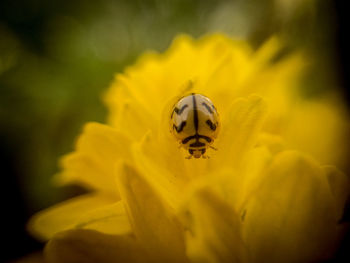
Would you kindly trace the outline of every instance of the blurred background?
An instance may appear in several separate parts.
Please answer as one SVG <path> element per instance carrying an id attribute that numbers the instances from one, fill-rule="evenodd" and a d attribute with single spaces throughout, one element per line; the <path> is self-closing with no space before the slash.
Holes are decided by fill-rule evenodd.
<path id="1" fill-rule="evenodd" d="M 1 247 L 0 262 L 10 261 L 42 248 L 42 245 L 26 234 L 25 225 L 28 218 L 36 212 L 53 204 L 84 191 L 74 186 L 56 190 L 50 183 L 50 177 L 58 171 L 57 161 L 59 157 L 73 149 L 75 139 L 85 122 L 92 121 L 104 122 L 107 111 L 101 101 L 101 95 L 106 89 L 116 73 L 122 71 L 125 66 L 133 63 L 140 54 L 147 50 L 164 51 L 178 33 L 186 33 L 196 37 L 212 32 L 223 32 L 235 38 L 248 40 L 255 48 L 273 34 L 277 34 L 286 39 L 290 49 L 305 48 L 316 62 L 306 81 L 305 97 L 319 96 L 328 89 L 338 88 L 345 100 L 349 102 L 346 74 L 348 67 L 345 22 L 345 6 L 341 1 L 313 0 L 201 0 L 110 0 L 88 1 L 0 0 L 0 119 L 1 183 Z M 340 251 L 338 257 L 347 250 L 344 246 Z"/>

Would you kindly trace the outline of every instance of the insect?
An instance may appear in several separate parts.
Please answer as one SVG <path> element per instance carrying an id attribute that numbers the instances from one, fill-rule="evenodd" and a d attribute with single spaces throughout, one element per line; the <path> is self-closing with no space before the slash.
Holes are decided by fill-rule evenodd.
<path id="1" fill-rule="evenodd" d="M 171 114 L 171 119 L 170 123 L 172 132 L 174 136 L 179 142 L 181 146 L 189 152 L 190 156 L 186 157 L 189 159 L 193 157 L 196 158 L 209 158 L 205 154 L 208 147 L 215 149 L 211 145 L 217 137 L 219 130 L 219 116 L 217 111 L 210 99 L 203 95 L 195 93 L 181 98 L 173 107 Z"/>

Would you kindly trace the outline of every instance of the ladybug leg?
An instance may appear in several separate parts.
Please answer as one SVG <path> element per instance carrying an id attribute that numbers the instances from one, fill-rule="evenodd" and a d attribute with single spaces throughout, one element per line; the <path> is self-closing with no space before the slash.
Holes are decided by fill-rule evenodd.
<path id="1" fill-rule="evenodd" d="M 188 155 L 190 156 L 184 157 L 187 159 L 192 159 L 192 155 Z"/>
<path id="2" fill-rule="evenodd" d="M 218 150 L 218 149 L 212 146 L 209 146 L 210 148 L 216 151 Z"/>

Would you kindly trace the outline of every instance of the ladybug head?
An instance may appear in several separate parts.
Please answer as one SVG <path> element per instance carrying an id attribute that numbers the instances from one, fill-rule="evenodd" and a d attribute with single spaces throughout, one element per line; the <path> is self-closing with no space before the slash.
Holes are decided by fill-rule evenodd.
<path id="1" fill-rule="evenodd" d="M 191 148 L 190 150 L 189 148 L 189 153 L 195 158 L 200 158 L 206 151 L 206 149 L 204 148 L 199 148 L 201 149 L 195 148 Z"/>

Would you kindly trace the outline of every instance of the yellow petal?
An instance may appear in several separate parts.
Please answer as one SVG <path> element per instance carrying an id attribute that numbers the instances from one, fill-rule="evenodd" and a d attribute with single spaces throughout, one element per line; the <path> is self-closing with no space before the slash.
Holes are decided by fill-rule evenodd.
<path id="1" fill-rule="evenodd" d="M 76 150 L 77 151 L 62 158 L 61 163 L 63 170 L 60 174 L 56 175 L 55 181 L 60 184 L 73 183 L 78 183 L 88 187 L 106 192 L 117 194 L 117 189 L 114 175 L 115 165 L 119 158 L 130 158 L 131 155 L 129 150 L 130 140 L 127 136 L 121 134 L 121 133 L 110 127 L 99 123 L 89 123 L 85 126 L 84 131 L 77 141 Z"/>
<path id="2" fill-rule="evenodd" d="M 143 245 L 148 253 L 153 257 L 156 262 L 187 262 L 185 255 L 185 249 L 183 237 L 183 230 L 169 206 L 164 203 L 159 196 L 149 185 L 133 167 L 125 163 L 121 163 L 120 166 L 119 182 L 120 194 L 125 205 L 135 234 L 138 239 Z"/>
<path id="3" fill-rule="evenodd" d="M 123 206 L 121 202 L 110 196 L 95 194 L 90 194 L 74 198 L 44 210 L 33 216 L 28 224 L 28 229 L 33 235 L 42 240 L 47 240 L 53 237 L 56 233 L 70 229 L 79 228 L 100 230 L 101 232 L 113 234 L 126 233 L 130 232 L 130 225 Z"/>
<path id="4" fill-rule="evenodd" d="M 350 196 L 350 182 L 349 177 L 342 172 L 340 170 L 333 166 L 324 166 L 322 167 L 327 177 L 333 197 L 334 197 L 335 204 L 337 212 L 337 217 L 338 221 L 341 221 L 345 211 L 344 210 L 347 202 Z"/>
<path id="5" fill-rule="evenodd" d="M 213 35 L 205 36 L 192 45 L 198 50 L 195 58 L 190 65 L 197 70 L 197 71 L 193 79 L 197 87 L 194 92 L 202 93 L 209 97 L 215 104 L 218 108 L 222 107 L 224 109 L 234 99 L 241 95 L 237 92 L 251 70 L 250 57 L 252 53 L 252 49 L 246 42 L 229 39 L 223 35 L 217 34 Z M 189 71 L 193 74 L 193 69 Z"/>
<path id="6" fill-rule="evenodd" d="M 116 187 L 115 183 L 111 183 L 110 173 L 104 165 L 98 164 L 98 161 L 94 157 L 87 153 L 75 152 L 68 154 L 61 158 L 60 163 L 63 170 L 61 173 L 55 175 L 53 179 L 56 185 L 77 184 L 89 189 L 93 190 L 97 189 L 112 193 L 116 191 Z"/>
<path id="7" fill-rule="evenodd" d="M 215 165 L 220 165 L 225 164 L 234 167 L 238 167 L 248 150 L 253 147 L 257 140 L 257 135 L 261 128 L 266 112 L 266 106 L 263 100 L 260 97 L 252 95 L 247 99 L 239 99 L 233 103 L 227 115 L 222 117 L 222 130 L 216 145 L 218 149 L 217 155 L 215 157 Z"/>
<path id="8" fill-rule="evenodd" d="M 145 177 L 151 186 L 159 193 L 161 198 L 165 200 L 171 207 L 176 207 L 180 200 L 179 196 L 190 179 L 188 176 L 184 162 L 185 158 L 184 157 L 183 150 L 179 148 L 175 141 L 170 142 L 165 139 L 158 139 L 153 133 L 147 133 L 141 142 L 132 146 L 134 159 L 139 161 L 136 164 L 139 169 L 143 171 Z"/>
<path id="9" fill-rule="evenodd" d="M 157 127 L 156 122 L 157 117 L 156 115 L 159 111 L 154 107 L 158 104 L 152 106 L 150 103 L 144 103 L 134 94 L 135 86 L 129 83 L 129 78 L 118 74 L 115 82 L 105 96 L 105 102 L 110 108 L 110 114 L 107 122 L 121 132 L 137 140 L 141 138 L 149 129 L 153 130 Z M 150 93 L 146 98 L 150 96 L 155 93 Z M 140 84 L 143 89 L 144 85 Z"/>
<path id="10" fill-rule="evenodd" d="M 232 187 L 225 190 L 228 191 L 228 196 L 236 198 L 231 199 L 234 206 L 240 214 L 244 213 L 242 207 L 248 198 L 255 194 L 257 190 L 263 182 L 266 179 L 260 175 L 265 172 L 265 171 L 270 164 L 273 157 L 273 154 L 269 151 L 267 147 L 256 147 L 249 152 L 247 156 L 247 161 L 243 170 L 239 173 L 234 173 L 229 176 L 236 178 L 230 180 L 228 177 L 227 180 L 226 187 L 230 186 Z"/>
<path id="11" fill-rule="evenodd" d="M 247 251 L 241 236 L 241 224 L 238 216 L 230 206 L 211 192 L 210 191 L 201 189 L 191 198 L 182 212 L 182 216 L 184 219 L 184 223 L 187 229 L 186 236 L 187 254 L 192 262 L 228 263 L 235 262 L 249 262 L 247 256 Z"/>
<path id="12" fill-rule="evenodd" d="M 243 218 L 244 239 L 248 245 L 254 262 L 309 262 L 324 259 L 331 255 L 336 244 L 336 212 L 333 200 L 328 184 L 327 179 L 322 170 L 313 160 L 296 152 L 283 152 L 277 155 L 270 168 L 265 173 L 260 187 L 248 201 Z"/>
<path id="13" fill-rule="evenodd" d="M 289 114 L 296 109 L 296 101 L 303 100 L 299 93 L 302 78 L 305 71 L 305 60 L 301 54 L 293 54 L 275 63 L 267 63 L 263 64 L 264 67 L 257 68 L 247 79 L 242 88 L 243 94 L 249 94 L 253 92 L 264 98 L 269 107 L 269 113 L 265 121 L 263 129 L 266 132 L 277 134 L 281 134 L 285 125 L 289 123 Z M 254 59 L 252 59 L 252 63 L 255 64 Z"/>
<path id="14" fill-rule="evenodd" d="M 300 150 L 313 156 L 321 163 L 335 165 L 341 169 L 347 169 L 348 167 L 350 143 L 348 137 L 350 129 L 349 122 L 347 121 L 348 117 L 344 109 L 341 108 L 341 102 L 336 101 L 334 105 L 325 101 L 319 101 L 317 102 L 302 102 L 290 113 L 282 134 L 287 142 L 289 147 Z"/>
<path id="15" fill-rule="evenodd" d="M 272 37 L 263 43 L 261 47 L 255 52 L 253 56 L 255 67 L 259 69 L 263 68 L 267 66 L 271 66 L 272 60 L 283 48 L 284 46 L 280 39 L 275 36 L 272 36 Z"/>
<path id="16" fill-rule="evenodd" d="M 150 263 L 152 262 L 136 240 L 132 235 L 107 235 L 91 230 L 72 230 L 60 233 L 53 237 L 48 243 L 45 249 L 46 258 L 48 263 L 113 263 L 117 262 L 130 263 Z"/>
<path id="17" fill-rule="evenodd" d="M 247 152 L 246 161 L 240 169 L 233 167 L 222 167 L 219 169 L 214 169 L 208 173 L 204 174 L 200 174 L 196 180 L 191 182 L 185 191 L 192 192 L 199 188 L 208 187 L 216 193 L 219 197 L 223 199 L 235 209 L 240 214 L 244 213 L 243 208 L 248 198 L 255 194 L 260 185 L 264 179 L 261 175 L 270 164 L 273 156 L 267 147 L 263 146 L 259 146 L 254 148 Z"/>
<path id="18" fill-rule="evenodd" d="M 266 133 L 260 133 L 258 138 L 257 145 L 258 146 L 266 146 L 269 150 L 271 153 L 276 154 L 280 152 L 285 149 L 285 144 L 286 144 L 282 137 L 277 135 Z"/>

